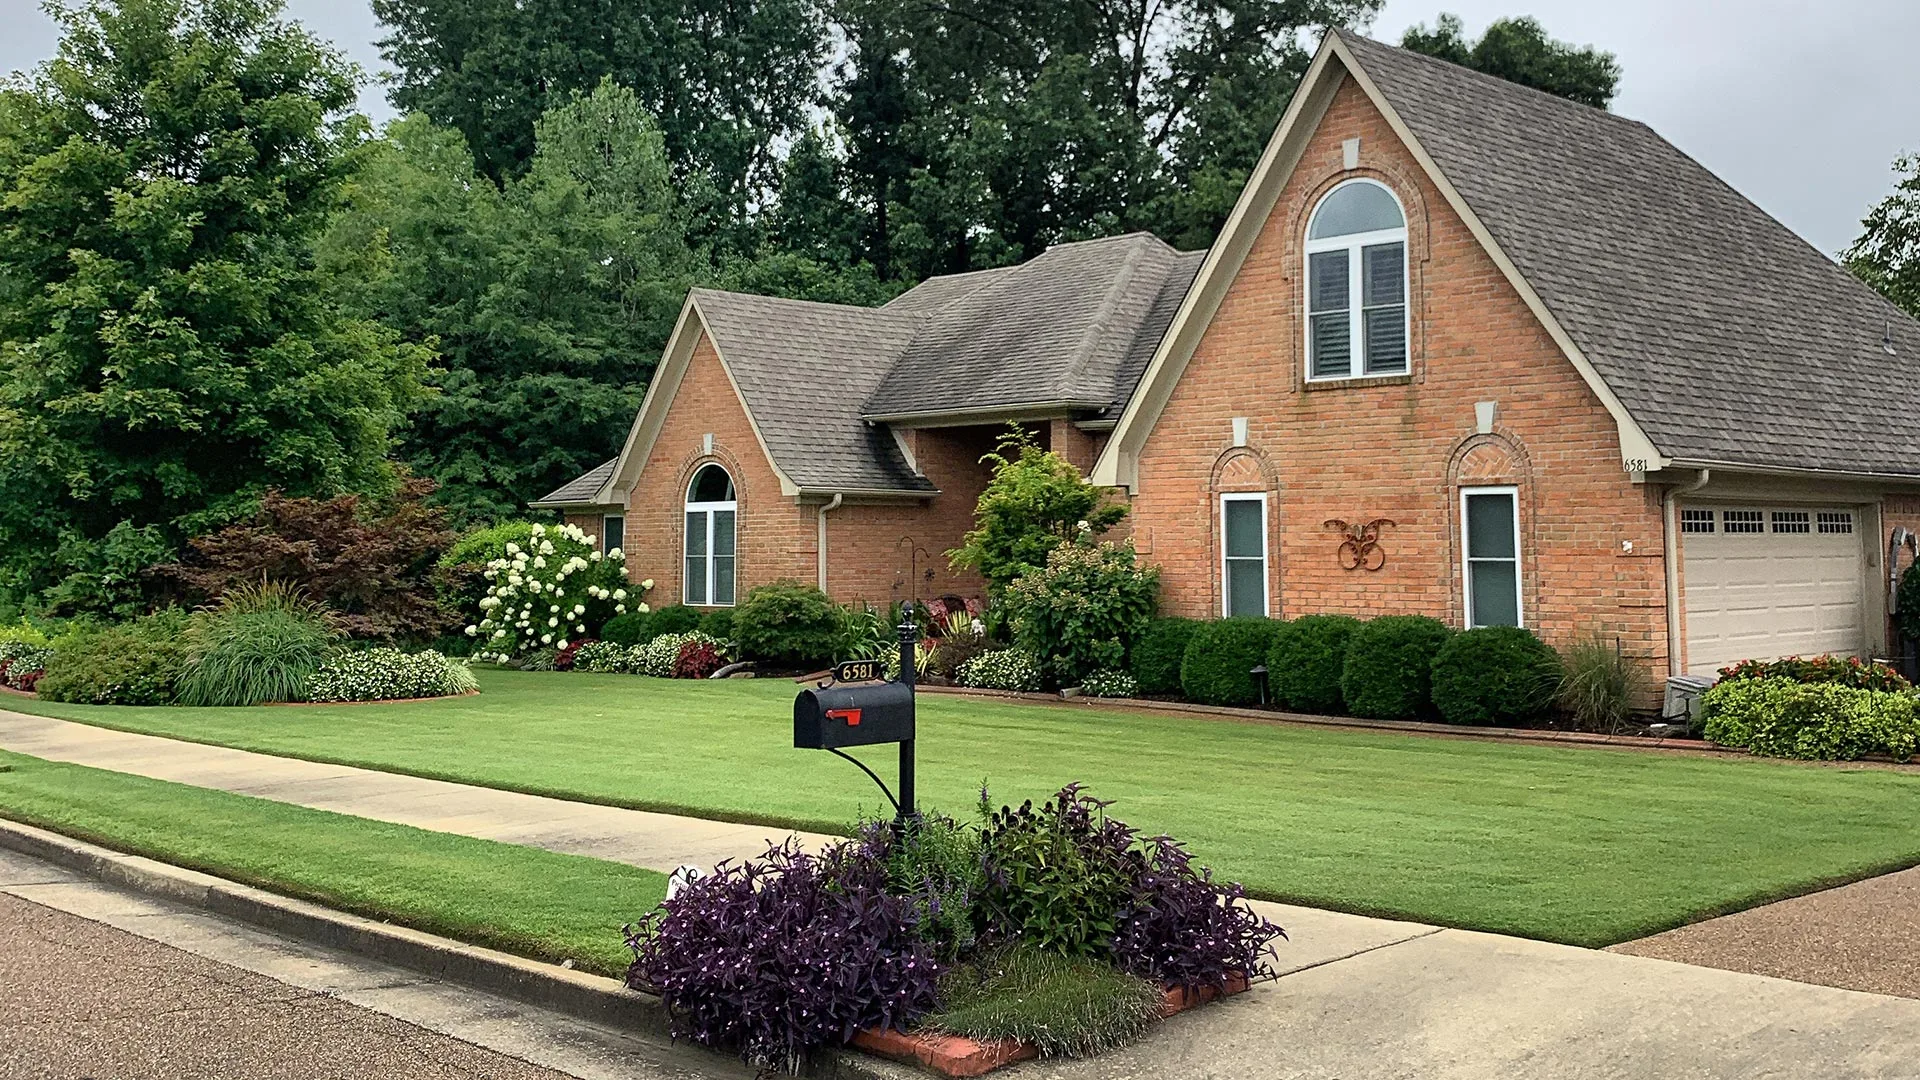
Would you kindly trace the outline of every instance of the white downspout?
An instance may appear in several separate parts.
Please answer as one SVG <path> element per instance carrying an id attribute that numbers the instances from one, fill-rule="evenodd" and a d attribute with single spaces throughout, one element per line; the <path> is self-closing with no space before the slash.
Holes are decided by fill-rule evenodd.
<path id="1" fill-rule="evenodd" d="M 817 583 L 821 592 L 828 592 L 828 565 L 827 514 L 841 506 L 844 498 L 843 493 L 835 493 L 830 500 L 821 505 L 817 513 Z"/>
<path id="2" fill-rule="evenodd" d="M 1670 488 L 1665 496 L 1663 509 L 1665 592 L 1670 675 L 1684 675 L 1681 664 L 1682 645 L 1680 612 L 1679 533 L 1677 502 L 1679 497 L 1696 493 L 1705 487 L 1711 478 L 1711 469 L 1702 468 L 1694 480 L 1686 486 Z"/>

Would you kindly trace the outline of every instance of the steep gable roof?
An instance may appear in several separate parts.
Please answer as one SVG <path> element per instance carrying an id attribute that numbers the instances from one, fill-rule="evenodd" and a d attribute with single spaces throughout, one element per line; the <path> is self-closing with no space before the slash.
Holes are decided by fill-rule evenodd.
<path id="1" fill-rule="evenodd" d="M 1337 87 L 1349 76 L 1364 90 L 1618 423 L 1623 457 L 1654 470 L 1671 465 L 1732 465 L 1763 469 L 1920 476 L 1920 384 L 1904 367 L 1920 361 L 1920 326 L 1640 122 L 1336 30 L 1327 36 L 1092 475 L 1096 483 L 1131 485 L 1136 456 Z M 1896 356 L 1881 348 L 1890 335 Z"/>
<path id="2" fill-rule="evenodd" d="M 935 280 L 900 297 L 886 311 L 908 303 L 924 317 L 900 360 L 892 366 L 864 409 L 869 418 L 884 419 L 1026 409 L 1104 412 L 1125 399 L 1172 314 L 1164 294 L 1182 295 L 1198 266 L 1201 253 L 1181 253 L 1146 232 L 1058 245 L 1028 262 L 1004 269 Z M 915 297 L 933 283 L 936 295 Z"/>
<path id="3" fill-rule="evenodd" d="M 1680 462 L 1920 475 L 1920 325 L 1644 124 L 1343 32 L 1359 66 L 1663 455 Z M 1882 339 L 1891 332 L 1897 356 L 1885 353 Z"/>

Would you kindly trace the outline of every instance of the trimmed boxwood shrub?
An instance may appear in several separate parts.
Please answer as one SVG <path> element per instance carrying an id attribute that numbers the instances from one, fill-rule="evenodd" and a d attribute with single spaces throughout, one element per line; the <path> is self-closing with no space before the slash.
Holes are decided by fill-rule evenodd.
<path id="1" fill-rule="evenodd" d="M 681 604 L 674 604 L 658 609 L 646 620 L 640 644 L 662 635 L 690 633 L 700 627 L 701 614 L 697 609 Z"/>
<path id="2" fill-rule="evenodd" d="M 1353 715 L 1374 719 L 1401 720 L 1412 718 L 1431 709 L 1432 662 L 1452 633 L 1442 622 L 1426 616 L 1382 616 L 1362 624 L 1351 635 L 1340 688 L 1347 708 Z"/>
<path id="3" fill-rule="evenodd" d="M 727 608 L 720 608 L 709 611 L 702 616 L 698 629 L 702 633 L 721 640 L 732 640 L 734 636 L 734 627 L 735 609 Z"/>
<path id="4" fill-rule="evenodd" d="M 1341 682 L 1350 637 L 1362 623 L 1354 617 L 1336 614 L 1314 614 L 1281 624 L 1275 631 L 1267 660 L 1272 700 L 1285 708 L 1308 713 L 1339 713 L 1344 706 Z"/>
<path id="5" fill-rule="evenodd" d="M 789 578 L 753 588 L 733 613 L 731 630 L 744 657 L 777 666 L 812 668 L 832 663 L 841 634 L 841 615 L 831 600 L 818 588 Z"/>
<path id="6" fill-rule="evenodd" d="M 602 627 L 598 640 L 628 647 L 648 641 L 647 632 L 651 615 L 646 612 L 630 611 L 610 618 Z"/>
<path id="7" fill-rule="evenodd" d="M 1508 725 L 1531 720 L 1548 708 L 1559 686 L 1564 670 L 1558 654 L 1530 631 L 1519 627 L 1482 627 L 1452 636 L 1440 649 L 1432 663 L 1432 702 L 1444 721 L 1457 724 Z"/>
<path id="8" fill-rule="evenodd" d="M 1250 670 L 1264 664 L 1275 632 L 1281 624 L 1275 620 L 1257 617 L 1237 617 L 1206 622 L 1191 635 L 1181 664 L 1181 686 L 1186 697 L 1202 704 L 1240 706 L 1258 704 L 1259 691 Z"/>
<path id="9" fill-rule="evenodd" d="M 1191 637 L 1203 624 L 1202 620 L 1187 618 L 1163 617 L 1150 620 L 1133 649 L 1132 672 L 1138 683 L 1138 693 L 1161 695 L 1181 693 L 1181 669 L 1186 649 Z"/>

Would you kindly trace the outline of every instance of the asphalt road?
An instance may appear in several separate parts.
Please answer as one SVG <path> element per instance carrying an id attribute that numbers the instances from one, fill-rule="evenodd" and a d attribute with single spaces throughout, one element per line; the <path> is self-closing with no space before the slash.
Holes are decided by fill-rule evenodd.
<path id="1" fill-rule="evenodd" d="M 79 917 L 0 893 L 0 1077 L 60 1080 L 132 1080 L 138 1078 L 246 1080 L 434 1080 L 441 1078 L 487 1078 L 491 1080 L 567 1080 L 566 1076 L 339 1000 L 194 955 Z"/>

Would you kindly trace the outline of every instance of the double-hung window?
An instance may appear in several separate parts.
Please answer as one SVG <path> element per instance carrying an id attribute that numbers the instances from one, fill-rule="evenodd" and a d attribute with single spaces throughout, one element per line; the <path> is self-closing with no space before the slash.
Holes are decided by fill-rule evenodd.
<path id="1" fill-rule="evenodd" d="M 1308 379 L 1314 381 L 1409 373 L 1406 218 L 1396 198 L 1387 188 L 1372 180 L 1356 179 L 1339 184 L 1324 197 L 1310 218 L 1305 245 Z"/>
<path id="2" fill-rule="evenodd" d="M 1462 489 L 1461 515 L 1463 536 L 1466 621 L 1468 627 L 1523 626 L 1517 489 L 1510 487 L 1473 487 Z"/>
<path id="3" fill-rule="evenodd" d="M 683 602 L 690 605 L 731 606 L 735 598 L 735 577 L 737 506 L 734 486 L 728 473 L 719 465 L 709 464 L 700 469 L 689 486 L 685 506 L 685 573 L 683 585 Z"/>
<path id="4" fill-rule="evenodd" d="M 1221 496 L 1222 578 L 1223 612 L 1227 617 L 1268 615 L 1267 573 L 1266 496 L 1262 493 L 1234 493 Z"/>
<path id="5" fill-rule="evenodd" d="M 609 553 L 624 548 L 624 517 L 619 515 L 604 515 L 603 519 L 602 538 L 602 554 Z"/>

